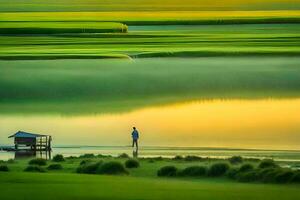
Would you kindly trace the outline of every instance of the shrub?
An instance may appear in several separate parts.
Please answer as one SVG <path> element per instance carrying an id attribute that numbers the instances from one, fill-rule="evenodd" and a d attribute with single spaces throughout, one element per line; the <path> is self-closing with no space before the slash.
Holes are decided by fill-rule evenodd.
<path id="1" fill-rule="evenodd" d="M 186 161 L 201 161 L 202 159 L 202 157 L 196 156 L 187 156 L 183 159 Z"/>
<path id="2" fill-rule="evenodd" d="M 239 172 L 240 171 L 236 168 L 232 168 L 228 170 L 226 174 L 227 177 L 231 179 L 236 179 Z"/>
<path id="3" fill-rule="evenodd" d="M 76 172 L 79 173 L 89 174 L 93 174 L 97 173 L 98 168 L 102 165 L 102 161 L 98 162 L 92 162 L 84 164 L 82 164 L 77 168 Z"/>
<path id="4" fill-rule="evenodd" d="M 25 169 L 24 171 L 27 172 L 45 172 L 46 170 L 40 166 L 36 165 L 30 165 L 26 168 Z"/>
<path id="5" fill-rule="evenodd" d="M 176 176 L 178 169 L 176 167 L 172 166 L 165 166 L 161 168 L 160 168 L 157 173 L 157 176 L 164 177 L 172 177 Z"/>
<path id="6" fill-rule="evenodd" d="M 262 169 L 263 168 L 272 168 L 277 167 L 277 165 L 273 160 L 269 159 L 264 159 L 266 160 L 262 160 L 259 165 L 258 167 Z"/>
<path id="7" fill-rule="evenodd" d="M 238 173 L 236 178 L 237 178 L 238 181 L 243 182 L 252 182 L 257 180 L 258 179 L 256 171 L 245 171 L 247 172 Z"/>
<path id="8" fill-rule="evenodd" d="M 188 176 L 192 177 L 203 176 L 206 174 L 207 169 L 205 167 L 201 166 L 190 166 L 192 167 L 188 167 L 178 172 L 178 175 L 181 176 Z"/>
<path id="9" fill-rule="evenodd" d="M 228 164 L 224 163 L 215 163 L 217 164 L 213 164 L 212 167 L 211 165 L 208 171 L 208 175 L 211 176 L 215 177 L 217 176 L 221 176 L 225 174 L 228 170 L 230 168 Z"/>
<path id="10" fill-rule="evenodd" d="M 296 183 L 300 183 L 300 171 L 296 171 L 294 174 L 294 175 L 291 180 L 291 182 Z"/>
<path id="11" fill-rule="evenodd" d="M 4 172 L 8 172 L 9 170 L 8 166 L 6 165 L 0 165 L 0 171 Z"/>
<path id="12" fill-rule="evenodd" d="M 62 156 L 64 155 L 58 154 L 54 156 L 52 160 L 52 161 L 57 162 L 61 162 L 65 161 L 64 157 Z"/>
<path id="13" fill-rule="evenodd" d="M 79 157 L 73 156 L 70 156 L 66 157 L 66 159 L 77 159 Z"/>
<path id="14" fill-rule="evenodd" d="M 264 168 L 264 169 L 259 171 L 258 173 L 258 177 L 261 181 L 266 182 L 275 182 L 275 178 L 277 174 L 281 172 L 281 169 L 280 168 L 276 168 L 268 167 L 269 168 Z"/>
<path id="15" fill-rule="evenodd" d="M 80 155 L 79 158 L 93 158 L 96 156 L 93 154 L 82 154 L 84 155 Z"/>
<path id="16" fill-rule="evenodd" d="M 254 162 L 260 162 L 261 160 L 257 158 L 243 158 L 243 161 Z"/>
<path id="17" fill-rule="evenodd" d="M 82 160 L 80 163 L 80 165 L 84 165 L 92 162 L 93 161 L 89 159 L 84 159 L 86 160 Z"/>
<path id="18" fill-rule="evenodd" d="M 63 168 L 61 164 L 52 164 L 48 166 L 47 169 L 50 170 L 61 170 Z"/>
<path id="19" fill-rule="evenodd" d="M 16 162 L 15 161 L 14 159 L 10 159 L 6 161 L 8 162 L 7 163 L 11 164 Z"/>
<path id="20" fill-rule="evenodd" d="M 158 157 L 153 157 L 152 160 L 156 161 L 160 161 L 164 160 L 164 158 L 160 156 Z"/>
<path id="21" fill-rule="evenodd" d="M 291 170 L 283 170 L 280 172 L 277 173 L 279 174 L 276 174 L 274 178 L 275 178 L 275 182 L 278 183 L 286 183 L 291 182 L 292 179 L 295 173 Z"/>
<path id="22" fill-rule="evenodd" d="M 239 168 L 239 172 L 246 172 L 250 171 L 254 169 L 253 165 L 249 164 L 245 164 L 243 165 Z"/>
<path id="23" fill-rule="evenodd" d="M 33 159 L 29 161 L 29 164 L 32 165 L 37 165 L 42 166 L 47 165 L 47 161 L 45 159 L 39 158 L 35 158 L 37 159 Z"/>
<path id="24" fill-rule="evenodd" d="M 181 155 L 177 155 L 172 159 L 175 160 L 183 160 L 184 159 Z"/>
<path id="25" fill-rule="evenodd" d="M 228 159 L 231 164 L 239 164 L 243 162 L 243 158 L 240 156 L 232 156 L 232 157 Z"/>
<path id="26" fill-rule="evenodd" d="M 118 158 L 130 158 L 128 154 L 124 153 L 123 153 L 119 155 Z"/>
<path id="27" fill-rule="evenodd" d="M 99 158 L 103 158 L 112 157 L 109 155 L 105 155 L 99 154 L 95 157 Z"/>
<path id="28" fill-rule="evenodd" d="M 128 159 L 125 163 L 126 168 L 138 168 L 139 166 L 139 162 L 137 160 L 133 159 Z"/>
<path id="29" fill-rule="evenodd" d="M 125 169 L 124 165 L 119 162 L 113 161 L 109 161 L 111 162 L 107 162 L 103 164 L 98 168 L 96 173 L 101 174 L 107 174 L 111 175 L 122 174 L 128 174 L 127 170 Z"/>

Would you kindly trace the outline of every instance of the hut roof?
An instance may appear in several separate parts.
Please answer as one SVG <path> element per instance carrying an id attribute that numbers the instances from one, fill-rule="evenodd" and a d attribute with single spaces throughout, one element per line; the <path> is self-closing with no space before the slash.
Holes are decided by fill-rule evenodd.
<path id="1" fill-rule="evenodd" d="M 31 133 L 20 131 L 18 131 L 18 132 L 8 137 L 10 138 L 14 137 L 29 138 L 45 137 L 48 135 L 44 135 Z"/>

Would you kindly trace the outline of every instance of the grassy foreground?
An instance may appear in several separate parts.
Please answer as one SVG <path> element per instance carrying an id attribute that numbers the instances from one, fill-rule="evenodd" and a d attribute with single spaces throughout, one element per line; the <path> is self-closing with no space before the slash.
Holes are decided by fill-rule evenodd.
<path id="1" fill-rule="evenodd" d="M 75 169 L 79 166 L 82 161 L 97 161 L 101 160 L 108 161 L 115 161 L 123 163 L 128 159 L 124 158 L 114 158 L 110 157 L 102 158 L 93 157 L 91 158 L 68 158 L 64 161 L 58 163 L 63 167 L 59 170 L 50 170 L 45 173 L 33 172 L 25 172 L 23 171 L 28 164 L 29 159 L 12 161 L 8 161 L 9 172 L 0 172 L 1 197 L 7 199 L 57 199 L 151 199 L 157 200 L 164 199 L 226 199 L 230 200 L 247 199 L 275 200 L 290 199 L 298 199 L 300 195 L 298 191 L 299 185 L 295 184 L 271 184 L 251 183 L 253 184 L 235 182 L 223 177 L 210 178 L 206 177 L 180 178 L 161 178 L 156 175 L 157 170 L 166 165 L 174 165 L 180 168 L 197 165 L 208 166 L 216 162 L 228 162 L 225 160 L 191 160 L 189 161 L 157 158 L 151 159 L 139 159 L 140 167 L 127 169 L 130 175 L 117 175 L 116 176 L 75 174 Z M 252 163 L 255 167 L 258 161 L 244 161 L 247 163 Z M 48 161 L 47 166 L 56 162 Z"/>
<path id="2" fill-rule="evenodd" d="M 127 200 L 143 199 L 147 200 L 184 199 L 216 199 L 239 200 L 239 199 L 250 200 L 254 199 L 261 200 L 293 200 L 299 198 L 298 185 L 283 186 L 279 185 L 247 184 L 235 183 L 229 181 L 203 180 L 197 182 L 193 181 L 158 179 L 130 177 L 97 176 L 89 175 L 65 174 L 58 173 L 48 174 L 21 173 L 0 173 L 1 198 L 9 200 L 28 199 L 62 199 L 66 200 L 83 199 L 89 200 L 100 199 L 112 199 Z"/>

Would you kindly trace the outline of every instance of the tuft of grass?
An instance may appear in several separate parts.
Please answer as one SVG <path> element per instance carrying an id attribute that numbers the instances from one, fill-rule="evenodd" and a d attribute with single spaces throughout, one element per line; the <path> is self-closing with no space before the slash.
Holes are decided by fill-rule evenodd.
<path id="1" fill-rule="evenodd" d="M 237 177 L 239 173 L 239 169 L 235 168 L 231 168 L 226 172 L 226 176 L 230 179 L 234 179 L 234 181 Z"/>
<path id="2" fill-rule="evenodd" d="M 138 161 L 134 159 L 128 159 L 127 161 L 126 159 L 125 166 L 127 168 L 138 168 L 140 165 Z"/>
<path id="3" fill-rule="evenodd" d="M 130 156 L 128 154 L 124 153 L 121 154 L 117 157 L 120 158 L 130 158 Z"/>
<path id="4" fill-rule="evenodd" d="M 287 183 L 291 182 L 291 181 L 295 174 L 295 172 L 291 170 L 287 169 L 284 169 L 282 170 L 277 174 L 276 175 L 274 178 L 275 182 L 278 183 Z"/>
<path id="5" fill-rule="evenodd" d="M 273 161 L 275 160 L 268 159 L 264 159 L 266 160 L 262 160 L 260 163 L 258 167 L 262 169 L 267 168 L 275 168 L 279 166 Z"/>
<path id="6" fill-rule="evenodd" d="M 9 170 L 8 166 L 6 165 L 0 164 L 0 172 L 8 172 Z"/>
<path id="7" fill-rule="evenodd" d="M 228 159 L 231 164 L 239 164 L 243 162 L 243 158 L 240 156 L 233 156 Z"/>
<path id="8" fill-rule="evenodd" d="M 85 159 L 80 161 L 80 165 L 85 165 L 92 162 L 93 161 L 89 159 Z"/>
<path id="9" fill-rule="evenodd" d="M 40 158 L 36 158 L 31 160 L 30 160 L 28 164 L 33 165 L 37 165 L 42 166 L 47 165 L 47 160 Z"/>
<path id="10" fill-rule="evenodd" d="M 63 169 L 62 165 L 60 164 L 52 164 L 48 166 L 47 169 L 50 170 L 59 170 Z"/>
<path id="11" fill-rule="evenodd" d="M 96 174 L 98 169 L 103 163 L 104 162 L 101 161 L 97 162 L 88 162 L 83 164 L 81 163 L 79 167 L 76 170 L 77 173 L 90 174 Z"/>
<path id="12" fill-rule="evenodd" d="M 207 168 L 203 166 L 191 166 L 186 168 L 182 170 L 181 169 L 178 173 L 178 177 L 179 176 L 196 177 L 205 176 L 207 172 Z"/>
<path id="13" fill-rule="evenodd" d="M 63 155 L 59 154 L 58 154 L 54 156 L 52 160 L 54 162 L 61 162 L 65 161 L 65 159 Z"/>
<path id="14" fill-rule="evenodd" d="M 255 167 L 251 164 L 243 164 L 241 167 L 240 165 L 239 172 L 248 172 L 253 170 L 254 168 Z"/>
<path id="15" fill-rule="evenodd" d="M 174 166 L 165 166 L 161 168 L 157 171 L 157 176 L 162 177 L 175 177 L 177 175 L 178 169 Z"/>
<path id="16" fill-rule="evenodd" d="M 174 155 L 174 158 L 171 159 L 176 160 L 179 161 L 184 160 L 184 157 L 180 155 L 176 155 L 175 157 Z"/>
<path id="17" fill-rule="evenodd" d="M 258 180 L 257 173 L 256 171 L 244 171 L 246 172 L 241 172 L 236 176 L 238 177 L 236 177 L 238 181 L 243 182 L 253 182 Z"/>
<path id="18" fill-rule="evenodd" d="M 185 156 L 184 159 L 186 161 L 202 161 L 203 159 L 203 158 L 198 156 L 194 156 L 188 155 L 189 156 Z"/>
<path id="19" fill-rule="evenodd" d="M 209 176 L 214 177 L 223 176 L 230 168 L 228 164 L 226 163 L 214 163 L 216 164 L 212 164 L 209 168 L 208 173 Z"/>
<path id="20" fill-rule="evenodd" d="M 93 154 L 82 154 L 84 155 L 80 155 L 79 158 L 87 158 L 87 159 L 91 158 L 95 158 L 95 155 Z"/>
<path id="21" fill-rule="evenodd" d="M 122 163 L 115 161 L 108 161 L 110 162 L 106 162 L 99 166 L 99 167 L 96 172 L 97 174 L 101 174 L 116 175 L 121 175 L 128 174 L 128 171 L 127 171 Z"/>
<path id="22" fill-rule="evenodd" d="M 42 167 L 37 165 L 31 165 L 27 166 L 24 170 L 26 172 L 41 172 L 42 173 L 47 171 Z"/>
<path id="23" fill-rule="evenodd" d="M 300 172 L 298 169 L 298 172 L 297 170 L 291 180 L 292 183 L 300 183 Z"/>

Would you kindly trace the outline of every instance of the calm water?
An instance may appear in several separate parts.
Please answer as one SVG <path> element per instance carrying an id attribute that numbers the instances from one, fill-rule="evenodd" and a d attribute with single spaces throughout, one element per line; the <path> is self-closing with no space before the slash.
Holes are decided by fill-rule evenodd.
<path id="1" fill-rule="evenodd" d="M 37 114 L 25 115 L 12 114 L 0 115 L 1 129 L 0 127 L 1 134 L 0 139 L 2 144 L 11 144 L 12 142 L 7 136 L 19 130 L 25 130 L 30 132 L 48 134 L 52 135 L 53 139 L 54 145 L 102 145 L 125 146 L 130 144 L 130 135 L 132 126 L 137 126 L 141 135 L 140 144 L 148 146 L 205 147 L 255 148 L 270 149 L 299 149 L 300 139 L 300 119 L 299 115 L 300 107 L 300 99 L 283 99 L 279 100 L 222 100 L 200 101 L 174 104 L 162 106 L 156 106 L 144 108 L 122 113 L 113 113 L 82 115 L 77 116 Z"/>
<path id="2" fill-rule="evenodd" d="M 236 149 L 212 148 L 202 148 L 180 147 L 146 147 L 144 146 L 140 148 L 138 154 L 135 153 L 131 147 L 111 146 L 67 146 L 63 147 L 54 147 L 51 152 L 10 152 L 0 151 L 0 160 L 17 159 L 32 157 L 40 157 L 49 159 L 56 154 L 62 154 L 65 156 L 79 156 L 85 154 L 97 154 L 117 156 L 123 153 L 130 155 L 128 156 L 149 157 L 165 157 L 170 158 L 179 155 L 185 156 L 190 155 L 194 155 L 203 157 L 218 158 L 227 158 L 233 156 L 242 156 L 246 158 L 255 158 L 262 159 L 266 158 L 295 164 L 300 163 L 300 151 L 269 150 L 258 150 Z"/>
<path id="3" fill-rule="evenodd" d="M 44 106 L 33 101 L 24 99 L 25 103 L 9 104 L 1 100 L 0 109 L 0 145 L 12 145 L 13 141 L 7 137 L 19 130 L 36 133 L 53 135 L 53 147 L 64 147 L 68 146 L 73 148 L 54 148 L 53 153 L 63 153 L 67 155 L 77 155 L 85 153 L 99 153 L 116 155 L 123 152 L 132 153 L 131 148 L 125 147 L 131 144 L 131 127 L 136 126 L 140 132 L 140 155 L 149 156 L 166 156 L 194 154 L 206 156 L 229 156 L 228 151 L 222 150 L 212 152 L 189 148 L 194 147 L 207 147 L 249 149 L 300 150 L 300 85 L 299 70 L 300 58 L 203 58 L 201 59 L 174 59 L 126 61 L 52 61 L 0 62 L 0 68 L 5 70 L 6 76 L 0 76 L 0 81 L 12 87 L 7 92 L 13 97 L 16 83 L 18 91 L 23 92 L 22 85 L 18 85 L 19 77 L 27 78 L 31 89 L 34 85 L 33 96 L 45 91 L 48 86 L 55 88 L 53 96 L 43 93 L 46 99 L 52 98 L 48 102 L 52 106 Z M 61 95 L 65 91 L 74 96 L 79 98 L 82 87 L 79 80 L 90 89 L 86 94 L 102 100 L 98 102 L 77 104 L 71 101 L 66 101 Z M 251 151 L 249 156 L 275 156 L 274 152 L 263 154 Z M 0 152 L 0 160 L 13 157 L 13 153 Z M 289 159 L 293 159 L 298 156 L 299 152 L 289 156 L 285 153 L 276 157 L 281 160 L 284 154 Z M 132 91 L 136 91 L 140 96 L 128 100 Z M 130 77 L 140 78 L 138 83 L 132 83 Z M 56 83 L 62 80 L 69 80 L 63 86 Z M 48 85 L 42 82 L 46 76 L 49 80 Z M 168 148 L 160 149 L 159 147 L 176 147 L 180 149 L 174 149 Z M 234 151 L 239 153 L 248 156 L 248 152 Z M 107 99 L 102 97 L 102 91 L 106 93 Z M 77 81 L 77 85 L 72 85 L 73 79 Z M 84 80 L 79 79 L 84 72 Z M 97 146 L 97 148 L 91 148 L 86 146 Z M 159 101 L 161 97 L 165 97 L 163 101 Z M 157 84 L 155 90 L 152 84 Z M 121 93 L 117 88 L 123 88 Z M 112 87 L 112 91 L 105 87 Z M 75 88 L 70 91 L 68 87 Z"/>

